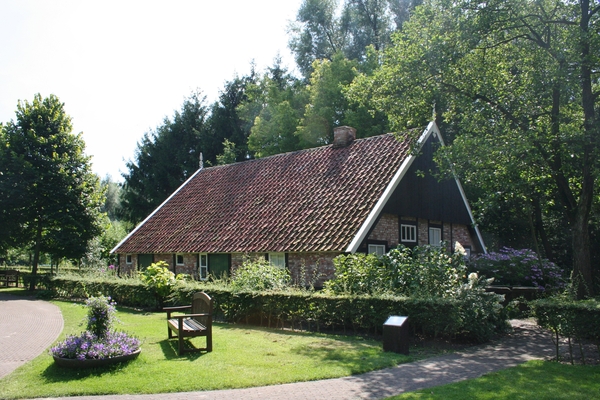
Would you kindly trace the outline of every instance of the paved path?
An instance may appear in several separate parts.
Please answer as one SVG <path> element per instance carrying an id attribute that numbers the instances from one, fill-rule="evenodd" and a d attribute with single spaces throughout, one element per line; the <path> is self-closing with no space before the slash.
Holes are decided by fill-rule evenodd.
<path id="1" fill-rule="evenodd" d="M 0 291 L 0 378 L 9 374 L 18 367 L 36 357 L 48 348 L 57 338 L 63 328 L 63 319 L 59 308 L 48 302 L 31 298 L 12 296 Z"/>
<path id="2" fill-rule="evenodd" d="M 117 400 L 183 400 L 270 399 L 293 400 L 324 398 L 331 400 L 362 399 L 381 399 L 402 393 L 478 377 L 484 374 L 514 366 L 532 359 L 539 359 L 553 356 L 552 339 L 533 324 L 522 321 L 513 321 L 514 333 L 487 345 L 475 347 L 459 353 L 455 353 L 359 375 L 342 378 L 244 389 L 143 395 L 85 396 L 77 397 L 76 400 L 96 400 L 100 399 Z M 0 354 L 0 375 L 8 373 L 21 364 L 38 355 L 54 341 L 62 328 L 62 318 L 58 309 L 47 302 L 4 296 L 0 295 L 0 348 L 5 349 L 8 343 L 13 350 L 9 354 Z M 73 400 L 73 397 L 64 397 L 60 400 Z M 26 358 L 23 349 L 29 349 Z M 20 334 L 16 329 L 22 329 Z"/>

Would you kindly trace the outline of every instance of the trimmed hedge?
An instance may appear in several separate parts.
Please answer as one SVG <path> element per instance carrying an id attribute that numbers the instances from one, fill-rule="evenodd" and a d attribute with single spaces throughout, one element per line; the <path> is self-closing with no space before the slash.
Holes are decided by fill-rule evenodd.
<path id="1" fill-rule="evenodd" d="M 530 302 L 532 313 L 539 325 L 544 328 L 551 330 L 554 335 L 553 339 L 556 350 L 556 359 L 559 360 L 559 339 L 561 336 L 568 339 L 571 357 L 571 362 L 573 362 L 573 354 L 570 340 L 575 339 L 579 344 L 581 349 L 582 340 L 589 340 L 595 343 L 600 354 L 600 301 L 592 299 L 590 300 L 576 301 L 556 297 L 556 298 L 541 299 Z M 585 362 L 583 351 L 581 352 L 583 364 Z"/>
<path id="2" fill-rule="evenodd" d="M 449 299 L 436 297 L 424 298 L 413 298 L 394 296 L 329 295 L 319 292 L 298 291 L 278 292 L 235 291 L 225 286 L 195 282 L 177 282 L 167 302 L 174 305 L 189 304 L 193 293 L 203 289 L 214 299 L 216 319 L 230 322 L 238 322 L 280 328 L 305 329 L 315 331 L 335 331 L 361 333 L 381 333 L 383 324 L 390 315 L 407 315 L 413 332 L 429 336 L 462 337 L 483 342 L 489 340 L 493 334 L 504 330 L 507 326 L 507 319 L 502 307 L 498 307 L 496 314 L 481 313 L 476 309 L 472 298 Z M 126 279 L 103 280 L 73 277 L 54 277 L 48 284 L 48 288 L 54 295 L 62 297 L 81 298 L 102 294 L 110 297 L 120 305 L 148 308 L 157 308 L 157 302 L 153 290 L 139 281 Z M 489 301 L 499 302 L 496 296 L 490 293 Z"/>

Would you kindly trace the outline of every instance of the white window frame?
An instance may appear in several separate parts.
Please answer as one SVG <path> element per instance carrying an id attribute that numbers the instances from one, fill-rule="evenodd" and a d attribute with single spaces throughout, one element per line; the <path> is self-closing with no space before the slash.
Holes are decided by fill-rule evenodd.
<path id="1" fill-rule="evenodd" d="M 199 262 L 199 280 L 207 280 L 208 278 L 208 253 L 200 253 L 198 258 Z"/>
<path id="2" fill-rule="evenodd" d="M 132 265 L 132 255 L 130 254 L 128 254 L 125 256 L 126 260 L 126 264 L 130 265 L 131 263 Z"/>
<path id="3" fill-rule="evenodd" d="M 277 267 L 284 269 L 286 268 L 285 255 L 285 253 L 281 252 L 276 252 L 272 253 L 268 253 L 268 258 L 270 263 Z"/>
<path id="4" fill-rule="evenodd" d="M 379 256 L 385 255 L 386 251 L 386 246 L 383 244 L 368 244 L 368 254 L 375 254 Z"/>
<path id="5" fill-rule="evenodd" d="M 185 264 L 184 259 L 184 255 L 182 254 L 176 254 L 175 257 L 176 265 L 179 266 L 184 266 Z M 181 262 L 179 262 L 179 258 L 181 257 Z"/>
<path id="6" fill-rule="evenodd" d="M 408 224 L 401 224 L 401 242 L 409 242 L 416 243 L 417 241 L 417 227 L 416 225 Z"/>
<path id="7" fill-rule="evenodd" d="M 442 229 L 438 227 L 429 227 L 429 245 L 439 247 L 441 247 L 442 237 Z M 439 238 L 439 240 L 435 239 Z"/>

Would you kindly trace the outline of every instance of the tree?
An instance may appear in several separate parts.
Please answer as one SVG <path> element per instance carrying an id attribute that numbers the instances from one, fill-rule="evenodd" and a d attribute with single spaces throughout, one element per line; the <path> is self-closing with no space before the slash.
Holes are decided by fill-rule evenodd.
<path id="1" fill-rule="evenodd" d="M 41 253 L 51 253 L 55 259 L 66 258 L 78 258 L 84 255 L 89 241 L 101 233 L 100 210 L 103 200 L 98 177 L 91 172 L 90 158 L 84 154 L 85 145 L 81 134 L 72 134 L 71 118 L 66 114 L 63 103 L 54 95 L 44 98 L 37 94 L 31 103 L 18 101 L 16 119 L 6 125 L 1 136 L 0 157 L 1 226 L 8 227 L 2 241 L 11 246 L 32 244 L 34 252 L 32 271 L 31 291 L 35 288 L 35 280 Z"/>
<path id="2" fill-rule="evenodd" d="M 205 146 L 207 133 L 207 108 L 205 104 L 205 98 L 199 93 L 195 93 L 185 100 L 180 111 L 176 111 L 172 119 L 166 117 L 163 122 L 155 131 L 144 134 L 142 140 L 138 143 L 134 161 L 128 161 L 126 165 L 129 171 L 123 174 L 125 182 L 123 187 L 122 208 L 124 218 L 130 222 L 137 223 L 148 215 L 199 168 L 200 152 L 206 152 L 211 147 Z M 214 161 L 219 152 L 210 153 Z"/>
<path id="3" fill-rule="evenodd" d="M 251 156 L 249 151 L 247 142 L 252 124 L 247 122 L 239 115 L 238 108 L 240 105 L 248 101 L 248 90 L 257 82 L 257 75 L 252 64 L 251 73 L 241 77 L 236 76 L 230 81 L 226 82 L 224 89 L 220 93 L 218 101 L 214 103 L 211 108 L 210 115 L 207 122 L 209 127 L 202 139 L 204 144 L 203 149 L 212 149 L 208 151 L 203 150 L 204 154 L 204 158 L 208 164 L 218 163 L 217 154 L 222 154 L 226 150 L 223 146 L 226 140 L 231 143 L 235 143 L 236 151 L 235 150 L 236 161 L 241 161 L 247 159 Z"/>
<path id="4" fill-rule="evenodd" d="M 349 60 L 361 62 L 366 61 L 368 48 L 372 46 L 377 51 L 382 50 L 389 45 L 392 33 L 400 28 L 415 6 L 421 3 L 421 0 L 345 0 L 341 8 L 338 0 L 305 0 L 301 5 L 294 22 L 289 25 L 289 47 L 294 55 L 298 68 L 307 79 L 312 72 L 313 63 L 317 60 L 333 60 L 335 53 L 341 53 Z"/>
<path id="5" fill-rule="evenodd" d="M 281 64 L 281 59 L 278 58 L 256 83 L 248 86 L 247 91 L 247 100 L 238 106 L 238 112 L 242 119 L 251 126 L 248 141 L 248 148 L 254 157 L 262 157 L 301 149 L 298 139 L 294 134 L 303 112 L 306 101 L 306 92 L 303 84 L 289 73 Z"/>
<path id="6" fill-rule="evenodd" d="M 369 98 L 371 106 L 385 111 L 397 128 L 422 125 L 431 117 L 431 108 L 436 103 L 438 121 L 452 124 L 460 130 L 449 150 L 460 174 L 469 174 L 475 181 L 484 178 L 472 170 L 478 166 L 467 161 L 475 151 L 495 170 L 495 184 L 506 192 L 513 191 L 531 203 L 549 200 L 560 210 L 568 224 L 562 231 L 564 238 L 570 230 L 573 259 L 573 277 L 579 299 L 594 293 L 590 246 L 590 224 L 599 177 L 600 125 L 597 115 L 599 104 L 600 38 L 598 31 L 600 6 L 588 0 L 509 0 L 475 1 L 429 0 L 418 10 L 395 38 L 393 47 L 386 52 L 382 66 L 373 77 L 363 77 L 357 81 L 352 92 L 355 100 Z M 518 168 L 508 167 L 503 162 L 517 163 Z"/>
<path id="7" fill-rule="evenodd" d="M 358 62 L 346 59 L 339 51 L 331 60 L 321 60 L 315 61 L 307 90 L 309 94 L 309 101 L 305 108 L 304 115 L 295 133 L 300 140 L 301 148 L 306 148 L 329 144 L 333 141 L 333 127 L 348 125 L 356 128 L 358 137 L 366 137 L 386 133 L 388 125 L 385 116 L 381 113 L 370 113 L 365 107 L 349 102 L 344 92 L 358 74 Z"/>
<path id="8" fill-rule="evenodd" d="M 104 204 L 102 208 L 102 212 L 106 213 L 110 220 L 112 221 L 116 220 L 120 211 L 120 207 L 122 191 L 121 186 L 117 182 L 113 181 L 111 175 L 106 175 L 101 181 L 101 185 L 105 194 L 105 200 Z"/>

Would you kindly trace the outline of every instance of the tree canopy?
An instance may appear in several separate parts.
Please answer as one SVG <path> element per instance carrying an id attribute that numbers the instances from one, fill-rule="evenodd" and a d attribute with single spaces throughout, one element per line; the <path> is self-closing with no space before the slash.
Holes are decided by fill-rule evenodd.
<path id="1" fill-rule="evenodd" d="M 206 119 L 208 110 L 205 104 L 205 98 L 199 93 L 194 93 L 184 101 L 180 111 L 176 111 L 172 119 L 166 117 L 161 125 L 154 131 L 146 133 L 138 144 L 134 160 L 127 161 L 128 172 L 123 174 L 124 182 L 121 207 L 125 218 L 134 223 L 140 222 L 165 200 L 169 195 L 198 170 L 201 151 L 215 162 L 217 154 L 212 147 L 204 146 L 207 128 Z"/>
<path id="2" fill-rule="evenodd" d="M 599 6 L 587 1 L 553 0 L 535 1 L 513 0 L 473 1 L 430 0 L 419 8 L 394 39 L 394 45 L 385 52 L 382 65 L 373 76 L 363 76 L 357 80 L 351 92 L 356 101 L 368 100 L 371 107 L 385 111 L 396 128 L 422 125 L 430 119 L 432 106 L 437 110 L 436 118 L 442 123 L 452 124 L 458 133 L 448 150 L 461 175 L 480 184 L 489 195 L 517 197 L 528 208 L 543 207 L 536 212 L 546 212 L 551 208 L 559 210 L 569 224 L 564 229 L 564 238 L 571 236 L 574 278 L 580 298 L 593 293 L 589 224 L 599 177 L 600 148 L 599 144 L 600 126 L 597 115 L 600 94 L 599 79 L 600 63 Z"/>
<path id="3" fill-rule="evenodd" d="M 16 114 L 16 119 L 5 125 L 0 136 L 0 210 L 0 226 L 3 226 L 0 247 L 31 245 L 35 251 L 32 272 L 36 274 L 41 252 L 52 254 L 55 258 L 79 258 L 85 254 L 88 242 L 101 233 L 101 210 L 103 198 L 98 177 L 91 172 L 90 158 L 84 154 L 85 146 L 82 135 L 72 133 L 71 118 L 66 114 L 63 103 L 54 95 L 44 98 L 38 93 L 31 102 L 19 101 Z M 32 280 L 32 289 L 36 283 Z"/>

